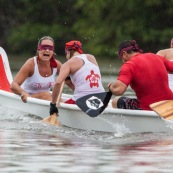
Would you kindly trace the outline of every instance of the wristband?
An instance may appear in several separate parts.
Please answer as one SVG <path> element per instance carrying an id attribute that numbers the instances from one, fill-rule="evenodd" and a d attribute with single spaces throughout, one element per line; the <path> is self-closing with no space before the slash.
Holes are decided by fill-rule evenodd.
<path id="1" fill-rule="evenodd" d="M 56 103 L 52 103 L 51 101 L 50 105 L 52 106 L 56 106 Z"/>

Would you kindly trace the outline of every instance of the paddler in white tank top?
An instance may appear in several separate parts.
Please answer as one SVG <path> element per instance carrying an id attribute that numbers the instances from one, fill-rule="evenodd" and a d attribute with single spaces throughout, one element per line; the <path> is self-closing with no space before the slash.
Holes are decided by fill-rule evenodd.
<path id="1" fill-rule="evenodd" d="M 170 44 L 170 48 L 161 50 L 156 53 L 158 55 L 162 56 L 171 61 L 173 61 L 173 39 L 172 37 Z M 169 86 L 173 93 L 173 74 L 172 74 L 168 72 L 168 78 Z"/>
<path id="2" fill-rule="evenodd" d="M 54 59 L 54 52 L 55 46 L 54 41 L 51 37 L 47 36 L 44 36 L 39 40 L 37 50 L 37 56 L 31 58 L 27 60 L 15 77 L 12 83 L 11 84 L 11 90 L 16 94 L 20 95 L 23 102 L 27 102 L 27 97 L 31 97 L 48 100 L 52 100 L 50 90 L 54 84 L 56 76 L 59 72 L 62 65 L 60 61 Z"/>
<path id="3" fill-rule="evenodd" d="M 62 66 L 60 70 L 59 76 L 57 77 L 52 94 L 52 105 L 55 105 L 57 98 L 59 94 L 61 85 L 64 80 L 69 76 L 70 76 L 71 80 L 74 85 L 74 93 L 73 98 L 65 102 L 71 104 L 75 104 L 75 101 L 79 98 L 86 95 L 94 93 L 104 92 L 105 91 L 103 86 L 102 83 L 101 75 L 98 64 L 94 56 L 90 54 L 83 54 L 82 45 L 80 41 L 72 40 L 74 41 L 67 42 L 66 45 L 65 50 L 67 61 Z M 53 106 L 51 106 L 50 109 L 51 114 L 57 112 L 53 110 Z"/>
<path id="4" fill-rule="evenodd" d="M 53 86 L 55 81 L 55 77 L 57 74 L 57 68 L 52 68 L 52 72 L 53 71 L 51 75 L 50 76 L 46 75 L 44 78 L 39 72 L 38 65 L 39 61 L 38 57 L 34 57 L 34 74 L 32 76 L 27 78 L 21 86 L 22 89 L 26 91 L 30 94 L 44 92 L 50 92 L 51 87 Z"/>

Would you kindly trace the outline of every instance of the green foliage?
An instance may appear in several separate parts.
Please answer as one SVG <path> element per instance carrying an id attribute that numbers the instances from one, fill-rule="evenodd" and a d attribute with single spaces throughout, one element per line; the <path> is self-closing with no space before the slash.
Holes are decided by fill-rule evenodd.
<path id="1" fill-rule="evenodd" d="M 170 20 L 167 18 L 172 18 L 171 6 L 170 2 L 162 0 L 158 1 L 154 0 L 150 1 L 150 0 L 145 1 L 141 0 L 123 0 L 119 1 L 111 0 L 103 1 L 105 0 L 95 1 L 86 1 L 82 0 L 78 2 L 76 7 L 79 11 L 82 9 L 84 17 L 79 19 L 79 22 L 75 23 L 75 29 L 80 31 L 78 33 L 81 37 L 83 36 L 87 42 L 87 47 L 90 51 L 94 46 L 94 53 L 99 54 L 99 53 L 104 56 L 114 56 L 115 51 L 119 43 L 124 40 L 129 39 L 133 39 L 137 40 L 144 50 L 149 51 L 154 51 L 158 50 L 160 45 L 164 47 L 168 45 L 170 40 L 173 35 L 173 31 L 171 31 Z M 158 11 L 162 11 L 159 14 Z M 162 33 L 164 29 L 164 34 Z"/>
<path id="2" fill-rule="evenodd" d="M 39 39 L 43 36 L 48 35 L 56 39 L 57 38 L 62 36 L 61 32 L 58 32 L 56 31 L 63 30 L 62 25 L 55 24 L 50 27 L 46 24 L 36 23 L 33 28 L 33 25 L 28 23 L 29 24 L 24 24 L 19 26 L 14 30 L 12 31 L 11 35 L 8 40 L 9 42 L 9 44 L 16 43 L 12 45 L 14 46 L 12 48 L 11 46 L 11 51 L 18 52 L 20 53 L 21 50 L 25 52 L 25 51 L 30 52 L 36 51 L 37 44 Z"/>
<path id="3" fill-rule="evenodd" d="M 17 0 L 13 1 L 7 0 L 0 0 L 0 7 L 1 35 L 0 44 L 6 46 L 11 53 L 31 53 L 35 52 L 38 40 L 40 38 L 45 35 L 48 35 L 54 38 L 56 43 L 56 53 L 63 55 L 65 42 L 73 39 L 77 39 L 83 42 L 84 51 L 91 53 L 99 57 L 116 57 L 117 48 L 120 42 L 127 39 L 135 39 L 144 51 L 150 51 L 155 52 L 160 49 L 167 48 L 169 45 L 170 40 L 173 36 L 172 24 L 173 18 L 173 12 L 172 8 L 173 4 L 173 0 L 166 1 L 164 0 L 116 0 L 93 0 L 89 1 L 85 0 L 44 0 L 40 1 L 30 0 Z"/>

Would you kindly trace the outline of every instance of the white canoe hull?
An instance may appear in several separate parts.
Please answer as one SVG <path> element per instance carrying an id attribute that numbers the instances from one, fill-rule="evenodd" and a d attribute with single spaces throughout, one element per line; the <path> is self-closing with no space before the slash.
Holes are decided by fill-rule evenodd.
<path id="1" fill-rule="evenodd" d="M 78 108 L 76 107 L 78 106 L 69 105 L 62 103 L 60 109 L 59 107 L 60 116 L 60 120 L 62 124 L 72 128 L 82 129 L 87 130 L 91 130 L 107 132 L 111 132 L 115 133 L 120 132 L 137 133 L 148 132 L 165 132 L 172 131 L 172 129 L 168 127 L 164 120 L 161 119 L 155 112 L 151 111 L 147 111 L 129 110 L 118 109 L 106 108 L 104 112 L 100 115 L 97 117 L 93 118 L 87 115 Z"/>
<path id="2" fill-rule="evenodd" d="M 62 103 L 60 103 L 59 112 L 59 119 L 62 125 L 74 128 L 86 130 L 91 130 L 116 133 L 117 132 L 122 132 L 124 131 L 130 133 L 153 132 L 165 132 L 172 131 L 172 129 L 168 127 L 164 120 L 161 119 L 156 113 L 152 111 L 132 110 L 115 109 L 111 108 L 106 108 L 102 114 L 97 117 L 93 118 L 89 116 L 80 110 L 77 105 L 73 105 Z M 28 98 L 27 103 L 22 102 L 20 96 L 4 90 L 0 88 L 0 105 L 5 107 L 24 112 L 43 118 L 49 116 L 50 102 L 45 100 L 38 99 L 32 98 Z M 5 68 L 4 69 L 6 76 L 7 82 L 11 83 L 13 78 L 12 77 L 11 71 L 6 53 L 3 48 L 0 47 L 0 53 L 3 63 L 1 69 Z M 66 94 L 61 94 L 64 99 L 71 97 L 70 95 Z M 2 85 L 3 81 L 0 81 Z M 4 80 L 4 75 L 3 78 Z M 1 80 L 1 76 L 0 79 Z"/>
<path id="3" fill-rule="evenodd" d="M 67 126 L 73 128 L 87 130 L 91 130 L 116 133 L 117 132 L 124 131 L 130 133 L 153 132 L 163 132 L 172 131 L 172 129 L 168 127 L 164 120 L 161 119 L 155 112 L 151 111 L 129 110 L 106 108 L 102 114 L 97 117 L 93 118 L 89 116 L 80 110 L 77 105 L 73 105 L 69 104 L 61 103 L 59 109 L 59 119 L 62 125 Z M 35 115 L 42 118 L 49 116 L 49 108 L 50 102 L 48 101 L 33 98 L 29 98 L 27 103 L 23 103 L 20 98 L 20 97 L 12 93 L 0 90 L 0 105 L 16 110 L 28 113 L 29 114 Z M 63 93 L 63 98 L 70 97 Z"/>

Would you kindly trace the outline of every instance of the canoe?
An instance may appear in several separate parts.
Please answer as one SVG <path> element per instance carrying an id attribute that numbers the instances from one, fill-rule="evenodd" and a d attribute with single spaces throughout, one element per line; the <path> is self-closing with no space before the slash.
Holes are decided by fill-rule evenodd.
<path id="1" fill-rule="evenodd" d="M 154 132 L 170 132 L 173 130 L 168 127 L 166 122 L 161 118 L 153 111 L 133 110 L 115 109 L 111 107 L 111 104 L 109 104 L 102 114 L 94 118 L 90 117 L 85 113 L 76 105 L 67 104 L 61 102 L 59 108 L 59 119 L 62 125 L 73 128 L 92 131 L 92 130 L 96 131 L 116 133 L 122 132 L 127 133 L 131 133 Z M 49 101 L 33 98 L 28 98 L 27 104 L 22 102 L 20 96 L 17 95 L 9 91 L 9 85 L 13 79 L 7 55 L 3 48 L 0 47 L 0 99 L 0 105 L 5 107 L 23 112 L 43 118 L 47 117 L 49 114 L 49 107 L 50 103 Z M 63 93 L 61 97 L 65 100 L 71 97 L 71 95 Z"/>

